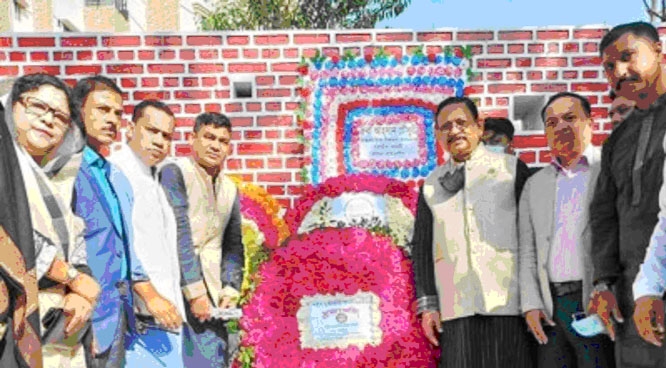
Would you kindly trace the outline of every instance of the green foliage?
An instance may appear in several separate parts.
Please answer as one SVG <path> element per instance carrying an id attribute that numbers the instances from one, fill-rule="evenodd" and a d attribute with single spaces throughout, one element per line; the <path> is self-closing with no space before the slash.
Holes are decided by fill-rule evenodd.
<path id="1" fill-rule="evenodd" d="M 241 364 L 242 368 L 252 368 L 255 355 L 254 353 L 254 349 L 251 347 L 241 346 L 239 350 L 239 356 L 238 358 Z"/>
<path id="2" fill-rule="evenodd" d="M 378 22 L 395 17 L 404 11 L 412 0 L 219 0 L 216 10 L 211 14 L 201 19 L 200 25 L 202 30 L 260 30 L 283 29 L 340 29 L 373 28 Z"/>

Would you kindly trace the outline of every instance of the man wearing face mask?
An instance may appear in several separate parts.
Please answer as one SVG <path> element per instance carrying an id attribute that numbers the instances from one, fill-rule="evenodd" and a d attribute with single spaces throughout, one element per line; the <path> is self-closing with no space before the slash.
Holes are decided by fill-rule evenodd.
<path id="1" fill-rule="evenodd" d="M 520 314 L 520 299 L 518 287 L 518 251 L 517 206 L 522 188 L 529 174 L 514 156 L 490 151 L 480 141 L 484 129 L 474 102 L 465 97 L 451 97 L 439 104 L 436 115 L 437 142 L 452 157 L 447 163 L 435 169 L 426 179 L 420 191 L 413 240 L 414 270 L 419 312 L 424 332 L 433 345 L 440 346 L 442 350 L 440 367 L 533 367 L 526 326 Z"/>
<path id="2" fill-rule="evenodd" d="M 494 152 L 512 154 L 514 153 L 513 146 L 513 140 L 515 129 L 511 121 L 505 118 L 486 118 L 484 122 L 484 131 L 482 139 L 487 149 Z"/>
<path id="3" fill-rule="evenodd" d="M 562 92 L 551 97 L 542 111 L 547 141 L 553 158 L 552 163 L 527 181 L 520 202 L 519 214 L 520 262 L 520 285 L 522 310 L 529 328 L 538 342 L 538 368 L 579 367 L 614 367 L 612 344 L 606 335 L 583 338 L 571 330 L 572 315 L 584 312 L 590 294 L 592 278 L 592 256 L 590 250 L 591 240 L 586 230 L 589 221 L 588 210 L 591 193 L 599 171 L 600 149 L 591 145 L 592 127 L 591 109 L 588 100 L 577 94 Z"/>
<path id="4" fill-rule="evenodd" d="M 661 296 L 657 291 L 640 286 L 632 291 L 632 284 L 638 272 L 659 217 L 659 190 L 663 182 L 664 150 L 662 146 L 666 129 L 666 75 L 663 71 L 661 42 L 657 30 L 650 23 L 636 22 L 614 27 L 602 40 L 599 47 L 605 73 L 611 87 L 617 95 L 636 102 L 636 110 L 618 127 L 614 130 L 603 147 L 601 169 L 590 209 L 595 289 L 589 312 L 598 314 L 605 324 L 611 338 L 617 340 L 615 346 L 618 365 L 622 367 L 666 367 L 665 351 L 661 349 L 642 340 L 652 336 L 651 315 L 663 316 L 663 308 L 658 302 Z M 635 300 L 640 332 L 631 318 L 625 320 L 622 316 L 631 316 Z"/>

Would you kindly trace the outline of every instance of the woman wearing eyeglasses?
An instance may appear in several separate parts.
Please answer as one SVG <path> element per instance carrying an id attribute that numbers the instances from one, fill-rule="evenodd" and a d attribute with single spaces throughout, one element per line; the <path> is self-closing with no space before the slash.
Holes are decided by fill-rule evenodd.
<path id="1" fill-rule="evenodd" d="M 84 229 L 83 221 L 73 214 L 65 199 L 50 179 L 64 164 L 73 153 L 78 151 L 83 143 L 81 133 L 74 124 L 70 124 L 72 112 L 69 88 L 58 78 L 43 74 L 31 74 L 15 80 L 7 105 L 5 117 L 9 132 L 14 138 L 20 168 L 23 175 L 30 211 L 35 245 L 36 273 L 39 289 L 38 296 L 43 342 L 42 353 L 45 367 L 86 367 L 83 344 L 90 343 L 89 322 L 99 291 L 98 283 L 90 276 L 90 271 L 86 264 L 86 249 L 82 234 Z"/>

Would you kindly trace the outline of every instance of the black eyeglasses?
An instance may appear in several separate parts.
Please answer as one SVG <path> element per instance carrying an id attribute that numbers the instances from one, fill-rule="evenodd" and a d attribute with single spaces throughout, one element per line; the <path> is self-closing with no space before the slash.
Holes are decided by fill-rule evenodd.
<path id="1" fill-rule="evenodd" d="M 43 101 L 34 97 L 28 96 L 22 96 L 19 101 L 23 104 L 27 112 L 32 114 L 37 117 L 41 117 L 50 112 L 51 112 L 53 116 L 53 120 L 58 127 L 64 130 L 68 127 L 70 122 L 71 116 L 67 114 L 60 110 L 53 108 Z"/>

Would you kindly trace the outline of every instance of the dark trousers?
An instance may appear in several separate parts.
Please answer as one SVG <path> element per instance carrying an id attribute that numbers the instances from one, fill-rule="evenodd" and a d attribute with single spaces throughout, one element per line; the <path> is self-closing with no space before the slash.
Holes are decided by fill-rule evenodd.
<path id="1" fill-rule="evenodd" d="M 202 368 L 206 367 L 217 368 L 224 368 L 228 366 L 227 341 L 228 339 L 226 325 L 224 321 L 215 319 L 201 323 L 194 316 L 191 312 L 189 306 L 186 301 L 186 311 L 187 323 L 183 330 L 183 359 L 185 367 L 193 367 Z"/>
<path id="2" fill-rule="evenodd" d="M 444 368 L 534 368 L 526 324 L 521 316 L 489 316 L 475 315 L 443 322 L 440 337 L 441 357 L 439 367 Z"/>
<path id="3" fill-rule="evenodd" d="M 554 310 L 553 321 L 557 325 L 553 326 L 544 325 L 544 330 L 548 338 L 547 344 L 538 346 L 538 368 L 614 368 L 615 364 L 613 343 L 606 334 L 601 334 L 590 338 L 579 336 L 571 326 L 573 319 L 572 314 L 585 311 L 582 304 L 582 291 L 578 290 L 561 296 L 553 294 Z"/>

